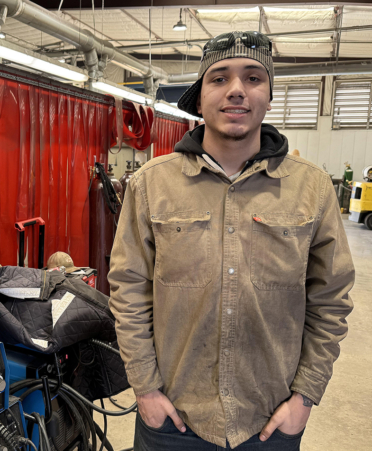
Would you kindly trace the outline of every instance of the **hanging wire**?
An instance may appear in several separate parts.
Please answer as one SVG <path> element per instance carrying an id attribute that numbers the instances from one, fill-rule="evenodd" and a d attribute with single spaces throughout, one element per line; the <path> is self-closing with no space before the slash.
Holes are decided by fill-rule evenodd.
<path id="1" fill-rule="evenodd" d="M 101 35 L 103 36 L 104 20 L 104 0 L 102 0 L 102 16 L 101 31 Z M 102 45 L 101 57 L 102 58 L 103 51 L 103 47 Z"/>
<path id="2" fill-rule="evenodd" d="M 60 11 L 64 0 L 61 0 L 60 3 L 58 10 L 58 13 Z"/>
<path id="3" fill-rule="evenodd" d="M 92 0 L 92 5 L 93 21 L 94 35 L 96 35 L 95 17 L 95 11 L 94 4 L 94 0 Z"/>
<path id="4" fill-rule="evenodd" d="M 149 9 L 149 65 L 151 68 L 151 42 L 152 38 L 151 25 L 151 6 Z"/>

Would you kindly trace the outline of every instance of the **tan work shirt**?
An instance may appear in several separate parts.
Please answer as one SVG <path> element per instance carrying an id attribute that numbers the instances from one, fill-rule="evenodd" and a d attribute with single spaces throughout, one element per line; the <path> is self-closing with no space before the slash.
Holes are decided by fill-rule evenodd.
<path id="1" fill-rule="evenodd" d="M 319 403 L 332 373 L 332 367 L 339 354 L 339 343 L 347 334 L 346 317 L 353 308 L 348 293 L 354 282 L 354 270 L 334 190 L 329 176 L 313 164 L 294 156 L 270 158 L 254 164 L 233 182 L 223 173 L 193 153 L 174 153 L 151 161 L 133 175 L 127 189 L 112 254 L 109 278 L 111 289 L 110 307 L 115 316 L 118 339 L 129 380 L 136 394 L 144 394 L 159 388 L 168 396 L 185 422 L 200 437 L 219 446 L 226 446 L 226 438 L 233 449 L 259 432 L 279 405 L 296 391 Z"/>

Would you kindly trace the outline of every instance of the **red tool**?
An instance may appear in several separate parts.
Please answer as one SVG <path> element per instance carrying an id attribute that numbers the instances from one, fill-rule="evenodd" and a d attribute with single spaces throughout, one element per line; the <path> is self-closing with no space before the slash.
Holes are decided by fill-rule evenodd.
<path id="1" fill-rule="evenodd" d="M 19 266 L 24 266 L 24 241 L 25 227 L 31 226 L 39 223 L 39 244 L 38 267 L 39 269 L 43 268 L 44 256 L 44 249 L 45 227 L 45 222 L 42 218 L 38 217 L 18 222 L 15 223 L 15 227 L 19 232 Z"/>

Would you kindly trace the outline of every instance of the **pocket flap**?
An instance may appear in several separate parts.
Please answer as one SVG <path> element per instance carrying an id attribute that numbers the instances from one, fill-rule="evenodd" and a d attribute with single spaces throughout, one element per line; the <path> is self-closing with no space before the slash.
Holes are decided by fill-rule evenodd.
<path id="1" fill-rule="evenodd" d="M 300 215 L 278 214 L 253 214 L 253 230 L 273 234 L 282 234 L 288 237 L 295 236 L 303 233 L 307 233 L 308 227 L 314 223 L 315 217 L 314 215 Z"/>
<path id="2" fill-rule="evenodd" d="M 151 222 L 159 224 L 178 224 L 176 223 L 191 224 L 197 222 L 201 222 L 210 221 L 211 217 L 211 213 L 208 211 L 188 211 L 184 212 L 174 212 L 162 214 L 155 215 L 151 216 Z"/>

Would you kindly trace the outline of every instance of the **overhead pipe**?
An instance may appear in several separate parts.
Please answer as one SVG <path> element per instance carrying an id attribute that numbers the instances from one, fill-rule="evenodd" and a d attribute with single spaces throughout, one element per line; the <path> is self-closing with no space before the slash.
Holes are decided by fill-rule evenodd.
<path id="1" fill-rule="evenodd" d="M 156 90 L 157 82 L 174 83 L 187 83 L 197 81 L 197 73 L 176 74 L 170 75 L 159 68 L 150 67 L 139 60 L 117 49 L 109 42 L 95 37 L 90 31 L 82 29 L 60 18 L 55 14 L 27 0 L 0 0 L 1 22 L 5 21 L 6 16 L 14 18 L 26 24 L 51 35 L 76 47 L 85 53 L 87 65 L 93 78 L 103 69 L 104 62 L 109 60 L 113 63 L 143 77 L 145 89 L 152 93 Z M 275 66 L 276 77 L 333 75 L 372 73 L 372 62 L 362 60 L 349 63 L 337 63 L 332 62 L 312 65 L 311 64 L 284 66 Z M 372 27 L 343 27 L 349 31 Z M 296 34 L 302 32 L 287 32 L 279 35 Z M 98 55 L 104 56 L 100 65 Z M 312 30 L 316 32 L 323 32 L 327 30 Z M 272 32 L 271 37 L 279 34 Z"/>
<path id="2" fill-rule="evenodd" d="M 98 64 L 98 55 L 104 55 L 115 64 L 141 76 L 145 79 L 155 78 L 166 82 L 168 78 L 168 74 L 160 68 L 149 67 L 137 59 L 114 48 L 112 44 L 96 37 L 92 33 L 62 19 L 55 14 L 27 0 L 0 0 L 0 7 L 7 7 L 8 11 L 8 16 L 39 30 L 51 35 L 72 45 L 83 51 L 87 59 L 87 64 L 90 70 L 90 75 L 95 78 L 99 69 Z"/>

